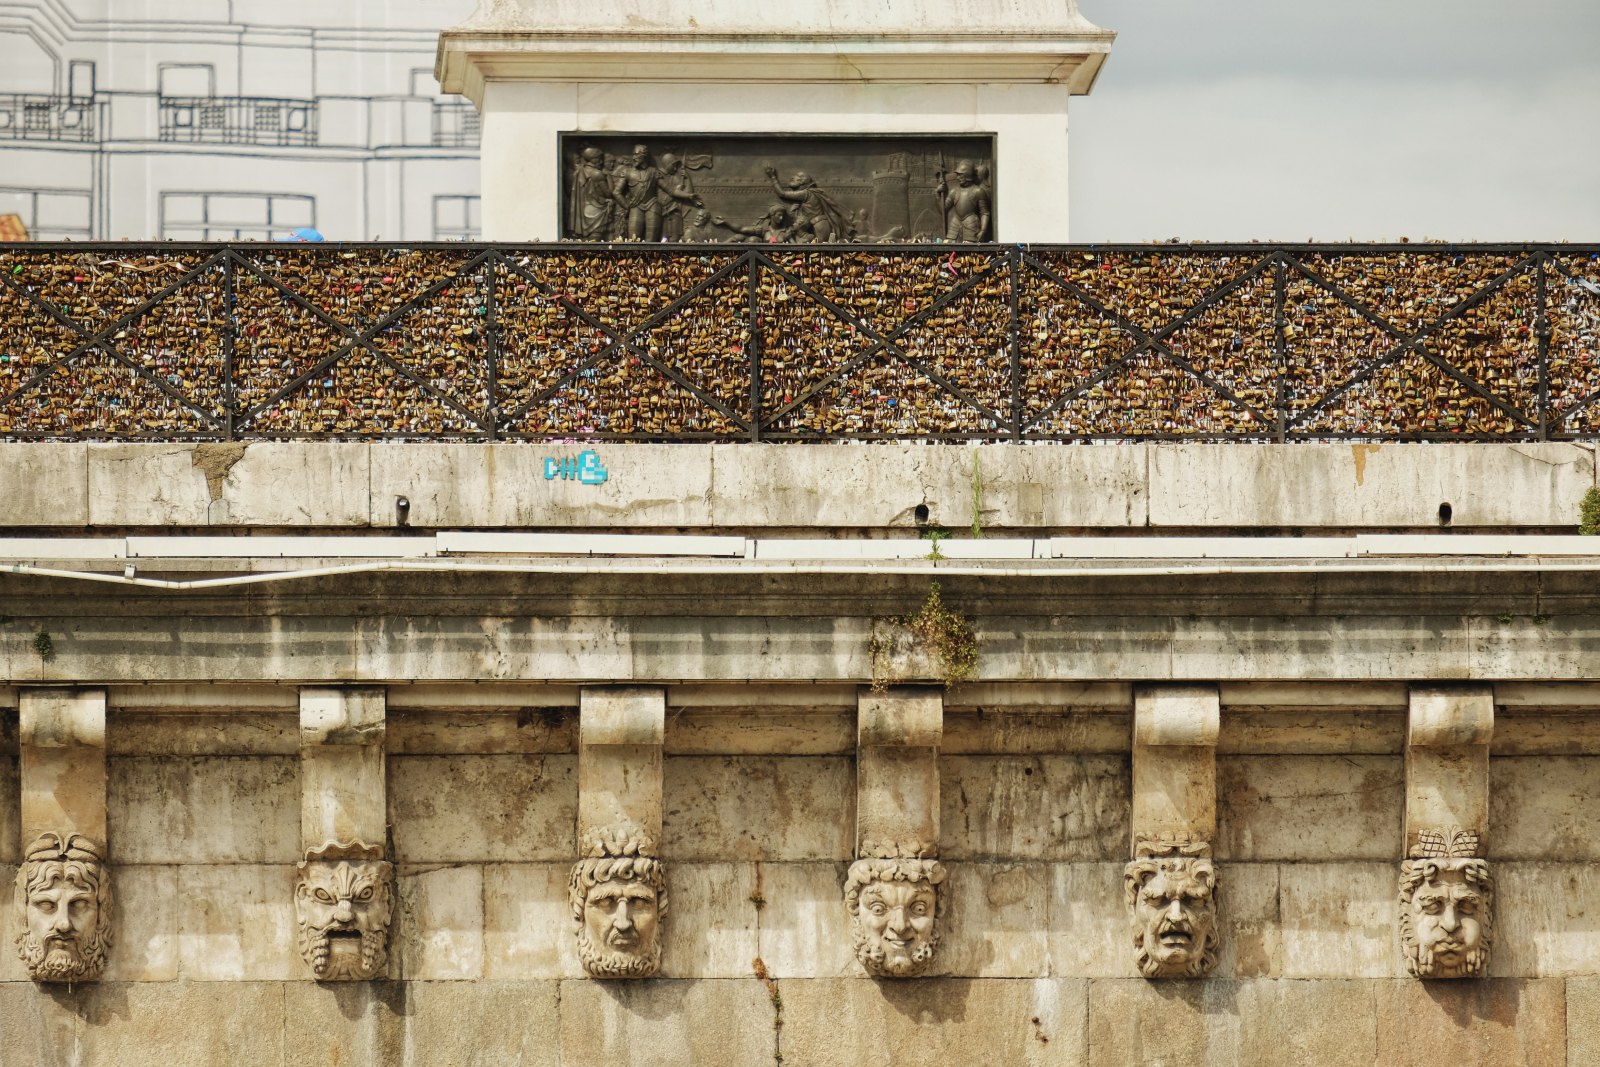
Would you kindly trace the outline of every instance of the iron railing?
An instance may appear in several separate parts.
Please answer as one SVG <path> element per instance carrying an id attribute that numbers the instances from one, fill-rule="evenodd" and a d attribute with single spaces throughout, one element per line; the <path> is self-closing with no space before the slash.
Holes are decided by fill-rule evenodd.
<path id="1" fill-rule="evenodd" d="M 0 434 L 13 439 L 420 439 L 753 440 L 876 439 L 989 440 L 1557 440 L 1600 436 L 1600 247 L 1391 245 L 1042 247 L 975 245 L 862 246 L 233 244 L 221 245 L 26 245 L 0 252 Z"/>
<path id="2" fill-rule="evenodd" d="M 318 101 L 311 99 L 292 99 L 249 97 L 162 97 L 159 101 L 159 138 L 166 142 L 287 146 L 313 146 L 318 144 Z"/>
<path id="3" fill-rule="evenodd" d="M 0 139 L 69 142 L 94 142 L 96 138 L 98 104 L 95 98 L 36 94 L 0 94 Z"/>

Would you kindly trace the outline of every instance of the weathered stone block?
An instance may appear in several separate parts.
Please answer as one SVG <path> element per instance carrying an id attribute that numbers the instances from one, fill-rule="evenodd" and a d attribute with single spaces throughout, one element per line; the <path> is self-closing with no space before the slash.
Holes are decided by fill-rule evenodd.
<path id="1" fill-rule="evenodd" d="M 398 914 L 391 930 L 391 973 L 406 981 L 471 980 L 484 976 L 484 935 L 483 868 L 476 865 L 425 869 L 401 866 L 397 879 Z"/>
<path id="2" fill-rule="evenodd" d="M 938 924 L 943 939 L 927 973 L 931 975 L 1019 978 L 1040 976 L 1046 972 L 1046 932 L 1050 927 L 1054 879 L 1050 865 L 1037 863 L 1017 864 L 960 863 L 948 866 L 949 875 L 940 892 L 949 895 L 950 909 Z"/>
<path id="3" fill-rule="evenodd" d="M 1142 980 L 1095 980 L 1089 984 L 1089 1063 L 1111 1067 L 1160 1064 L 1164 1067 L 1212 1067 L 1216 1065 L 1377 1063 L 1398 1062 L 1374 1058 L 1374 1032 L 1369 984 L 1353 981 L 1225 980 L 1214 978 L 1201 982 L 1148 983 Z"/>
<path id="4" fill-rule="evenodd" d="M 1489 971 L 1494 977 L 1549 978 L 1600 974 L 1600 932 L 1593 919 L 1600 914 L 1600 865 L 1554 859 L 1544 862 L 1495 862 L 1494 939 Z"/>
<path id="5" fill-rule="evenodd" d="M 743 978 L 751 975 L 753 960 L 759 955 L 754 865 L 750 864 L 674 862 L 667 868 L 667 880 L 670 909 L 666 920 L 660 976 L 667 978 Z"/>
<path id="6" fill-rule="evenodd" d="M 295 863 L 300 859 L 300 803 L 297 757 L 134 757 L 109 760 L 108 818 L 113 864 Z"/>
<path id="7" fill-rule="evenodd" d="M 408 863 L 503 862 L 574 859 L 577 849 L 575 834 L 578 795 L 576 756 L 498 755 L 494 756 L 391 756 L 388 773 L 389 817 L 397 859 Z"/>
<path id="8" fill-rule="evenodd" d="M 292 983 L 283 987 L 288 1024 L 284 1046 L 286 1064 L 386 1065 L 390 1064 L 443 1065 L 450 1067 L 555 1067 L 562 1062 L 557 1041 L 557 982 L 372 982 L 368 983 Z"/>
<path id="9" fill-rule="evenodd" d="M 202 526 L 208 523 L 212 500 L 205 472 L 195 463 L 196 445 L 178 444 L 159 446 L 134 444 L 99 444 L 87 446 L 87 524 L 97 526 Z"/>
<path id="10" fill-rule="evenodd" d="M 941 758 L 941 855 L 947 860 L 1067 860 L 1126 859 L 1129 839 L 1129 763 L 1126 756 L 945 756 Z"/>
<path id="11" fill-rule="evenodd" d="M 844 865 L 825 862 L 753 864 L 755 888 L 763 902 L 758 915 L 758 954 L 773 977 L 834 977 L 859 974 L 851 939 L 851 925 L 843 897 Z"/>
<path id="12" fill-rule="evenodd" d="M 188 915 L 190 903 L 186 895 L 189 882 L 186 867 L 117 865 L 113 872 L 116 916 L 115 944 L 109 955 L 104 977 L 106 981 L 165 982 L 179 979 L 180 949 L 180 914 Z"/>
<path id="13" fill-rule="evenodd" d="M 163 1067 L 216 1067 L 220 1050 L 241 1067 L 277 1067 L 282 1061 L 286 1020 L 281 985 L 269 982 L 187 983 L 100 985 L 85 1001 L 79 1047 L 85 1065 L 159 1064 Z"/>
<path id="14" fill-rule="evenodd" d="M 1499 757 L 1490 761 L 1490 854 L 1497 860 L 1559 860 L 1571 862 L 1600 861 L 1600 757 L 1586 756 Z"/>
<path id="15" fill-rule="evenodd" d="M 229 864 L 184 866 L 181 871 L 177 921 L 179 973 L 184 980 L 233 983 L 288 980 L 302 978 L 301 961 L 295 945 L 296 930 L 292 900 L 293 866 Z"/>
<path id="16" fill-rule="evenodd" d="M 561 1064 L 602 1065 L 647 1061 L 655 1067 L 719 1067 L 774 1062 L 774 1008 L 764 984 L 754 979 L 734 980 L 600 982 L 587 979 L 561 982 L 559 997 L 559 1043 Z"/>
<path id="17" fill-rule="evenodd" d="M 490 981 L 579 978 L 585 975 L 578 956 L 568 893 L 568 881 L 572 866 L 571 862 L 549 863 L 492 864 L 483 867 L 484 931 L 484 977 Z M 669 870 L 669 895 L 676 888 Z M 675 914 L 677 899 L 671 896 L 670 907 Z M 676 915 L 668 914 L 671 925 Z M 669 924 L 668 944 L 672 936 Z"/>
<path id="18" fill-rule="evenodd" d="M 1216 852 L 1219 860 L 1289 860 L 1322 862 L 1344 860 L 1394 860 L 1400 856 L 1405 773 L 1400 757 L 1349 756 L 1332 759 L 1309 756 L 1231 756 L 1218 759 L 1220 819 Z"/>
<path id="19" fill-rule="evenodd" d="M 18 863 L 22 857 L 20 835 L 13 829 L 20 826 L 20 794 L 19 757 L 13 753 L 0 753 L 0 829 L 0 844 L 0 863 Z"/>
<path id="20" fill-rule="evenodd" d="M 852 856 L 854 831 L 854 788 L 853 761 L 839 757 L 676 757 L 665 760 L 662 857 L 670 861 L 715 861 L 738 860 L 783 861 L 848 859 Z"/>
<path id="21" fill-rule="evenodd" d="M 1376 1006 L 1377 1054 L 1374 1063 L 1401 1063 L 1415 1060 L 1418 1050 L 1427 1050 L 1428 1057 L 1439 1062 L 1491 1065 L 1495 1067 L 1545 1067 L 1567 1063 L 1564 982 L 1557 980 L 1481 979 L 1469 981 L 1423 982 L 1407 979 L 1373 984 L 1372 990 Z"/>
<path id="22" fill-rule="evenodd" d="M 297 755 L 298 751 L 296 714 L 268 711 L 140 712 L 114 708 L 114 726 L 107 737 L 107 750 L 110 757 L 138 756 L 224 756 Z"/>
<path id="23" fill-rule="evenodd" d="M 1043 868 L 1050 881 L 1050 907 L 1044 929 L 1048 974 L 1064 978 L 1119 977 L 1135 975 L 1129 917 L 1124 902 L 1124 860 L 1050 864 Z"/>
<path id="24" fill-rule="evenodd" d="M 1085 982 L 1075 979 L 1038 978 L 1013 981 L 987 981 L 963 978 L 924 978 L 910 981 L 804 980 L 778 982 L 783 1005 L 782 1051 L 784 1064 L 801 1067 L 847 1064 L 860 1067 L 948 1067 L 952 1064 L 1002 1064 L 1037 1067 L 1099 1063 L 1084 1054 Z"/>
<path id="25" fill-rule="evenodd" d="M 35 526 L 83 527 L 89 524 L 89 499 L 88 444 L 67 442 L 7 443 L 0 447 L 0 498 L 6 501 L 7 525 L 20 527 Z"/>
<path id="26" fill-rule="evenodd" d="M 366 526 L 372 513 L 378 510 L 369 491 L 369 455 L 380 447 L 363 443 L 258 441 L 226 452 L 229 446 L 214 446 L 212 455 L 198 454 L 195 462 L 208 477 L 207 488 L 213 500 L 209 513 L 211 523 L 247 526 Z M 391 499 L 389 518 L 373 525 L 391 525 L 394 507 Z"/>
<path id="27" fill-rule="evenodd" d="M 1600 978 L 1574 978 L 1566 981 L 1567 1067 L 1576 1067 L 1600 1061 Z"/>
<path id="28" fill-rule="evenodd" d="M 1403 978 L 1396 932 L 1397 888 L 1397 864 L 1381 863 L 1279 864 L 1282 978 Z"/>
<path id="29" fill-rule="evenodd" d="M 1245 979 L 1282 977 L 1284 972 L 1284 932 L 1281 914 L 1281 865 L 1266 863 L 1234 863 L 1224 865 L 1219 874 L 1219 920 L 1222 932 L 1218 965 L 1213 973 L 1216 977 Z"/>
<path id="30" fill-rule="evenodd" d="M 1439 503 L 1451 502 L 1454 526 L 1569 525 L 1573 520 L 1574 504 L 1594 482 L 1594 458 L 1585 448 L 1564 444 L 1522 445 L 1485 449 L 1464 445 L 1264 445 L 1245 448 L 1230 445 L 1158 444 L 1149 448 L 1150 525 L 1158 526 L 1322 526 L 1429 527 L 1437 524 Z"/>

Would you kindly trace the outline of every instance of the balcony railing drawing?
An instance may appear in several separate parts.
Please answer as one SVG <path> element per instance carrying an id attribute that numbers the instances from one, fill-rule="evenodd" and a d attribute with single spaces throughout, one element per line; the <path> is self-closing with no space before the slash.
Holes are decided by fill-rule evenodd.
<path id="1" fill-rule="evenodd" d="M 0 140 L 33 140 L 63 142 L 95 142 L 97 134 L 97 105 L 94 98 L 35 94 L 0 94 Z"/>
<path id="2" fill-rule="evenodd" d="M 478 147 L 481 137 L 481 115 L 475 105 L 467 101 L 436 101 L 432 105 L 432 145 L 436 147 Z"/>
<path id="3" fill-rule="evenodd" d="M 318 108 L 316 100 L 251 97 L 163 97 L 159 101 L 159 138 L 164 142 L 285 146 L 312 146 L 318 144 Z"/>
<path id="4" fill-rule="evenodd" d="M 829 246 L 297 245 L 239 243 L 224 245 L 31 245 L 0 252 L 0 435 L 15 439 L 813 440 L 818 439 L 1540 441 L 1600 437 L 1600 247 L 1391 245 L 1038 247 L 974 245 Z"/>

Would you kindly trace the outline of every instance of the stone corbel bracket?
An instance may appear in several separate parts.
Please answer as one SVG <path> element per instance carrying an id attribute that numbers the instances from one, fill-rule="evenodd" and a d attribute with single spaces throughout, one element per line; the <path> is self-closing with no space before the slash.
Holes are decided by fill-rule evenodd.
<path id="1" fill-rule="evenodd" d="M 1131 918 L 1137 968 L 1147 978 L 1202 978 L 1214 968 L 1218 956 L 1217 885 L 1211 850 L 1216 830 L 1216 746 L 1220 723 L 1219 690 L 1209 686 L 1150 686 L 1135 690 L 1132 766 L 1132 859 L 1125 871 L 1125 896 Z"/>
<path id="2" fill-rule="evenodd" d="M 392 864 L 386 858 L 387 822 L 386 783 L 386 693 L 380 689 L 305 689 L 300 690 L 301 811 L 303 860 L 297 867 L 295 906 L 298 948 L 313 977 L 319 981 L 364 981 L 385 976 L 394 897 Z"/>
<path id="3" fill-rule="evenodd" d="M 593 978 L 647 978 L 659 971 L 667 897 L 663 866 L 658 855 L 662 823 L 662 754 L 665 720 L 665 691 L 659 688 L 611 687 L 580 690 L 578 842 L 581 857 L 569 880 L 569 898 L 577 928 L 579 960 Z"/>
<path id="4" fill-rule="evenodd" d="M 949 908 L 944 869 L 938 861 L 940 796 L 937 756 L 942 739 L 943 693 L 939 688 L 907 687 L 880 693 L 864 690 L 858 698 L 856 858 L 848 873 L 845 892 L 856 956 L 868 973 L 880 977 L 909 977 L 925 972 L 936 953 L 941 934 L 939 922 Z"/>
<path id="5" fill-rule="evenodd" d="M 1399 936 L 1408 972 L 1418 978 L 1482 977 L 1487 973 L 1492 942 L 1493 875 L 1487 859 L 1489 749 L 1495 720 L 1492 688 L 1476 687 L 1413 687 L 1410 692 L 1406 758 L 1405 858 L 1401 863 L 1399 886 Z"/>
<path id="6" fill-rule="evenodd" d="M 31 979 L 41 982 L 87 982 L 101 978 L 112 941 L 113 922 L 110 877 L 107 866 L 106 817 L 107 778 L 105 748 L 106 696 L 104 690 L 24 689 L 19 696 L 22 862 L 17 874 L 15 900 L 16 944 Z"/>

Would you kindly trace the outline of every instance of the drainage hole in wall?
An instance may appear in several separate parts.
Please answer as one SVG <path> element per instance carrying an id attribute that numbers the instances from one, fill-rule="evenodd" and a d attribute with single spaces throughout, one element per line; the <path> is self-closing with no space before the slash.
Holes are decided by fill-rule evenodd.
<path id="1" fill-rule="evenodd" d="M 1438 512 L 1438 518 L 1440 526 L 1447 526 L 1451 525 L 1452 519 L 1452 505 L 1448 502 L 1443 502 L 1439 505 Z"/>
<path id="2" fill-rule="evenodd" d="M 915 521 L 920 524 L 928 522 L 930 515 L 929 507 L 925 504 L 918 504 L 913 511 Z"/>

